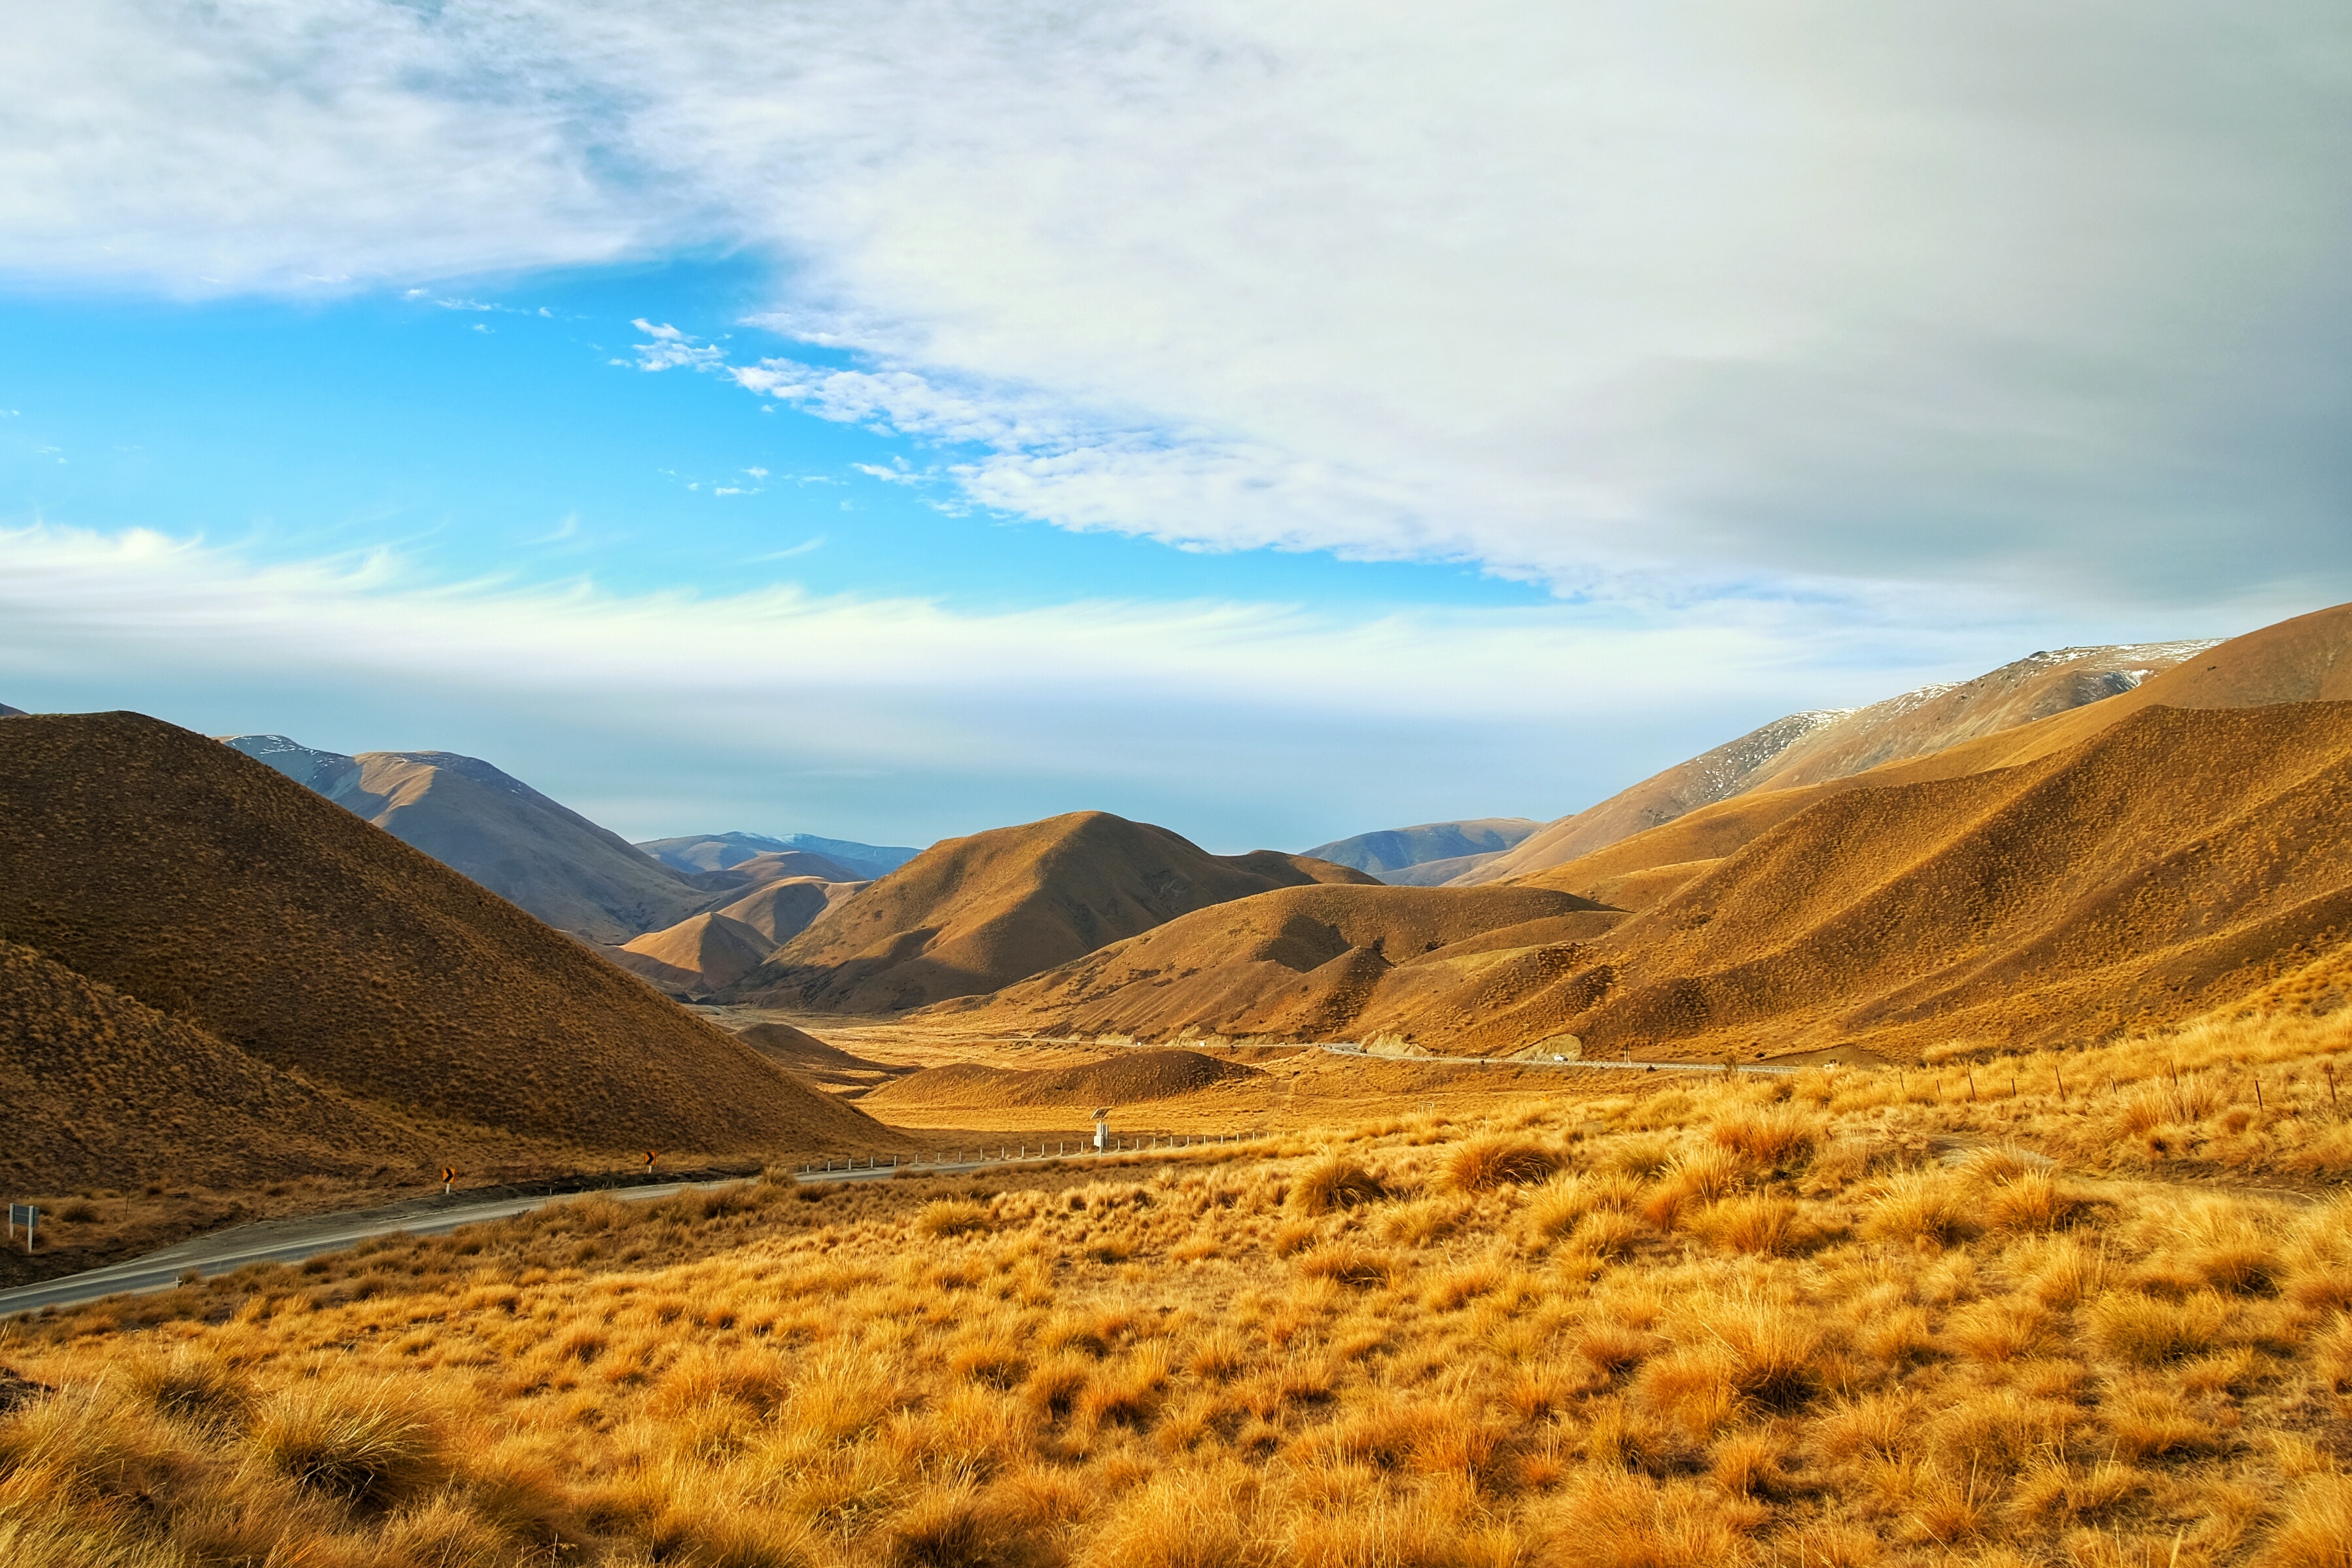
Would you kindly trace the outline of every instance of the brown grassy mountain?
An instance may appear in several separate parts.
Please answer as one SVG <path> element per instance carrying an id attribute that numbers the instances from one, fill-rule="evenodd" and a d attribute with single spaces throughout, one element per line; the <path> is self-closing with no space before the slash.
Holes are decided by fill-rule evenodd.
<path id="1" fill-rule="evenodd" d="M 1391 1030 L 1443 1051 L 1499 1053 L 1572 1034 L 1590 1054 L 1753 1055 L 1853 1044 L 1904 1059 L 1950 1041 L 2035 1045 L 2088 1039 L 2204 1011 L 2352 942 L 2352 702 L 2200 710 L 2148 706 L 2081 741 L 2016 766 L 1948 777 L 1777 793 L 1800 808 L 1604 933 L 1555 936 L 1496 929 L 1452 989 L 1420 983 L 1421 964 L 1361 965 L 1349 1025 L 1359 1035 Z M 1316 968 L 1291 991 L 1266 987 L 1248 948 L 1219 955 L 1196 916 L 989 999 L 973 1010 L 1059 1010 L 1080 1028 L 1163 1039 L 1194 1019 L 1234 1032 L 1295 1038 L 1314 1025 Z M 1264 897 L 1216 914 L 1265 930 Z M 1427 889 L 1435 898 L 1538 889 Z M 1342 994 L 1337 968 L 1321 996 Z"/>
<path id="2" fill-rule="evenodd" d="M 938 1013 L 972 1012 L 1044 1034 L 1121 1032 L 1159 1040 L 1202 1031 L 1331 1041 L 1373 1031 L 1367 1015 L 1418 1007 L 1491 1007 L 1529 993 L 1559 972 L 1560 946 L 1597 939 L 1622 917 L 1580 898 L 1544 889 L 1315 886 L 1274 891 L 1188 915 L 991 996 L 940 1004 Z"/>
<path id="3" fill-rule="evenodd" d="M 764 1150 L 881 1141 L 874 1124 L 789 1078 L 752 1051 L 493 894 L 265 766 L 206 738 L 136 714 L 16 717 L 0 724 L 0 935 L 278 1069 L 405 1120 L 463 1124 L 601 1149 Z"/>
<path id="4" fill-rule="evenodd" d="M 201 1185 L 236 1185 L 315 1173 L 344 1173 L 391 1161 L 406 1166 L 440 1151 L 421 1148 L 415 1130 L 364 1110 L 15 943 L 0 942 L 0 1103 L 6 1105 L 7 1136 L 0 1141 L 0 1174 L 16 1194 L 114 1186 L 159 1177 Z"/>
<path id="5" fill-rule="evenodd" d="M 482 760 L 447 752 L 370 752 L 350 757 L 306 747 L 279 736 L 235 736 L 224 743 L 276 768 L 553 925 L 596 942 L 614 944 L 670 925 L 711 904 L 719 893 L 750 883 L 730 877 L 711 887 L 661 863 L 619 837 Z"/>
<path id="6" fill-rule="evenodd" d="M 753 928 L 767 941 L 771 952 L 790 941 L 833 906 L 871 884 L 866 883 L 831 881 L 810 877 L 794 877 L 771 883 L 718 909 L 718 913 Z"/>
<path id="7" fill-rule="evenodd" d="M 1847 789 L 1951 778 L 2026 763 L 2072 747 L 2153 706 L 2203 709 L 2352 699 L 2352 605 L 2298 617 L 2219 644 L 2112 697 L 1871 770 L 1784 788 L 1755 789 L 1572 860 L 1516 877 L 1522 883 L 1572 891 L 1625 908 L 1646 908 L 1761 833 L 1825 797 Z"/>
<path id="8" fill-rule="evenodd" d="M 1301 856 L 1262 851 L 1236 856 L 1213 856 L 1171 831 L 1099 812 L 1079 812 L 940 842 L 820 918 L 737 988 L 743 998 L 833 1010 L 882 1013 L 992 989 L 1194 910 L 1278 887 L 1325 882 L 1370 883 L 1363 873 Z"/>
<path id="9" fill-rule="evenodd" d="M 1858 709 L 1793 714 L 1643 781 L 1592 807 L 1547 825 L 1515 848 L 1464 870 L 1458 880 L 1470 883 L 1514 879 L 1567 862 L 1709 805 L 1751 792 L 1786 789 L 1846 777 L 1886 763 L 1924 755 L 2134 691 L 2153 676 L 2215 646 L 2210 641 L 2040 652 L 1964 684 L 1925 687 Z"/>
<path id="10" fill-rule="evenodd" d="M 752 926 L 719 914 L 705 912 L 658 932 L 646 934 L 618 947 L 602 949 L 614 962 L 673 992 L 704 993 L 729 986 L 757 967 L 777 946 Z"/>

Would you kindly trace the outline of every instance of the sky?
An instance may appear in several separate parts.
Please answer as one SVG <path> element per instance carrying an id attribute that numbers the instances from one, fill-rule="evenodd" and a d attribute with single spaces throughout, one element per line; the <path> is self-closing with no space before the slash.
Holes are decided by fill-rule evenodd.
<path id="1" fill-rule="evenodd" d="M 1217 851 L 1287 847 L 1431 819 L 1561 815 L 1787 711 L 1854 705 L 2058 646 L 2231 634 L 2352 597 L 2352 12 L 2326 4 L 1626 5 L 991 4 L 541 0 L 94 0 L 16 17 L 0 65 L 0 700 L 43 712 L 132 707 L 209 733 L 276 732 L 334 750 L 446 748 L 483 757 L 632 838 L 733 829 L 910 844 L 1086 807 L 1161 822 Z"/>

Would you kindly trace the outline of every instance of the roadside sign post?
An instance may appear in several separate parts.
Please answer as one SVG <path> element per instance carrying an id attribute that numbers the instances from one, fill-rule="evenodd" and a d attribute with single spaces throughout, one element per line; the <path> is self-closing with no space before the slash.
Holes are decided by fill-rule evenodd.
<path id="1" fill-rule="evenodd" d="M 445 1197 L 451 1196 L 453 1189 L 454 1179 L 457 1173 L 453 1166 L 445 1166 L 440 1173 L 444 1186 Z"/>
<path id="2" fill-rule="evenodd" d="M 1094 1146 L 1097 1153 L 1106 1152 L 1108 1147 L 1108 1119 L 1109 1113 L 1108 1109 L 1097 1109 L 1093 1113 L 1096 1124 Z"/>
<path id="3" fill-rule="evenodd" d="M 24 1227 L 27 1255 L 31 1254 L 35 1249 L 36 1229 L 39 1212 L 36 1205 L 10 1203 L 8 1210 L 9 1239 L 13 1239 L 16 1227 L 20 1224 Z"/>
<path id="4" fill-rule="evenodd" d="M 648 1149 L 644 1157 L 645 1167 L 646 1174 L 650 1175 L 657 1159 L 657 1151 Z"/>

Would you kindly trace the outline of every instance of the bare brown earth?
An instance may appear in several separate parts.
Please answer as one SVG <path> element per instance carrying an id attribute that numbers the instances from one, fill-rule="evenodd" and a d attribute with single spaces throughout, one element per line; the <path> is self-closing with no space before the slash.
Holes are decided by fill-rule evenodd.
<path id="1" fill-rule="evenodd" d="M 1886 764 L 1933 754 L 2056 716 L 2098 706 L 2105 722 L 2115 722 L 2142 705 L 2115 706 L 2115 698 L 2137 692 L 2185 661 L 2205 661 L 2214 644 L 2192 642 L 2041 652 L 1958 685 L 1922 688 L 1862 708 L 1791 715 L 1643 781 L 1585 810 L 1554 821 L 1511 851 L 1462 873 L 1464 883 L 1517 879 L 1576 859 L 1707 806 L 1748 794 L 1797 788 L 1846 778 Z M 2268 692 L 2254 702 L 2312 700 L 2318 694 L 2293 682 L 2269 682 L 2247 689 Z"/>
<path id="2" fill-rule="evenodd" d="M 1782 820 L 1693 871 L 1694 820 L 1673 824 L 1679 883 L 1633 916 L 1580 915 L 1575 931 L 1469 904 L 1476 895 L 1539 889 L 1391 889 L 1374 897 L 1459 901 L 1459 927 L 1416 956 L 1391 938 L 1375 951 L 1339 930 L 1310 941 L 1276 894 L 1189 918 L 996 995 L 937 1010 L 984 1028 L 1121 1032 L 1157 1040 L 1213 1029 L 1231 1037 L 1357 1039 L 1390 1034 L 1443 1051 L 1493 1055 L 1572 1035 L 1589 1055 L 1750 1056 L 1854 1044 L 1900 1061 L 1958 1039 L 2029 1046 L 2188 1017 L 2342 946 L 2352 934 L 2352 704 L 2319 703 L 2201 711 L 2148 707 L 2087 739 L 2016 767 L 1944 779 L 1812 792 Z M 1315 894 L 1331 905 L 1367 897 L 1335 888 Z"/>
<path id="3" fill-rule="evenodd" d="M 278 1073 L 412 1129 L 425 1145 L 522 1137 L 582 1150 L 780 1151 L 848 1143 L 888 1146 L 887 1130 L 782 1071 L 754 1051 L 478 885 L 259 763 L 202 737 L 135 714 L 17 716 L 0 721 L 0 935 Z M 100 1117 L 114 1081 L 96 1071 L 59 1080 L 48 1114 L 75 1124 Z M 258 1159 L 329 1131 L 290 1124 L 273 1111 L 248 1144 Z M 127 1127 L 108 1154 L 131 1170 L 178 1157 Z M 89 1041 L 125 1027 L 93 989 L 72 1008 Z M 249 1112 L 267 1109 L 268 1078 L 247 1073 Z M 193 1124 L 209 1101 L 177 1107 Z"/>
<path id="4" fill-rule="evenodd" d="M 1100 812 L 1081 812 L 940 842 L 817 920 L 733 991 L 738 1000 L 833 1011 L 880 1014 L 993 989 L 1191 912 L 1279 887 L 1327 883 L 1377 885 L 1364 873 L 1306 857 L 1265 851 L 1236 856 L 1213 856 L 1172 831 Z"/>

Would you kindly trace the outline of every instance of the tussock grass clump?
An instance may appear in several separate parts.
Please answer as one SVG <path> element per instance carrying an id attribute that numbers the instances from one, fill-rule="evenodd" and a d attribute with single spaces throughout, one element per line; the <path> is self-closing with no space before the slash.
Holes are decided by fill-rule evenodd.
<path id="1" fill-rule="evenodd" d="M 915 1218 L 915 1228 L 920 1234 L 937 1238 L 962 1236 L 991 1229 L 994 1218 L 985 1206 L 970 1201 L 942 1200 L 927 1204 Z"/>
<path id="2" fill-rule="evenodd" d="M 1448 1184 L 1457 1191 L 1471 1194 L 1486 1193 L 1506 1186 L 1523 1186 L 1542 1182 L 1561 1166 L 1562 1157 L 1555 1149 L 1529 1139 L 1492 1135 L 1476 1138 L 1460 1145 L 1448 1160 L 1445 1173 Z"/>
<path id="3" fill-rule="evenodd" d="M 270 1400 L 257 1413 L 251 1437 L 253 1452 L 300 1488 L 342 1502 L 382 1509 L 447 1479 L 435 1427 L 390 1385 L 372 1387 L 335 1385 L 291 1390 Z"/>
<path id="4" fill-rule="evenodd" d="M 1289 1207 L 1304 1215 L 1318 1216 L 1338 1209 L 1376 1203 L 1392 1195 L 1388 1187 L 1354 1160 L 1336 1155 L 1314 1162 L 1292 1182 L 1286 1201 Z"/>

